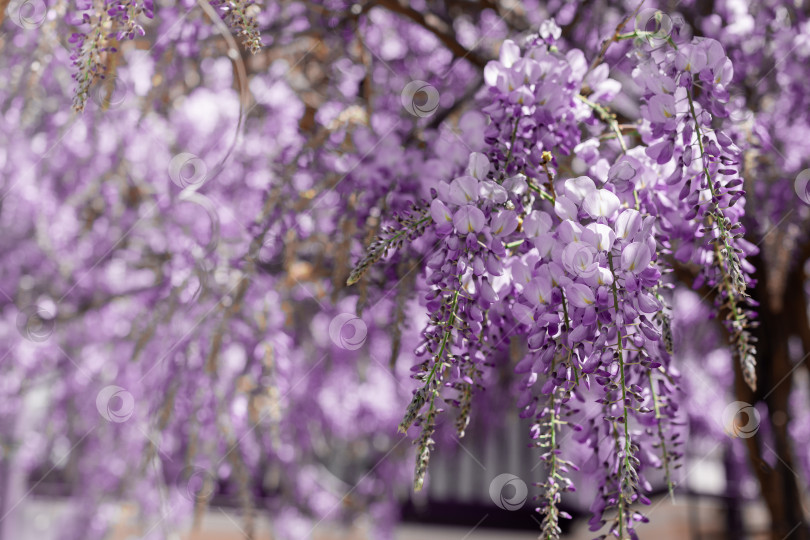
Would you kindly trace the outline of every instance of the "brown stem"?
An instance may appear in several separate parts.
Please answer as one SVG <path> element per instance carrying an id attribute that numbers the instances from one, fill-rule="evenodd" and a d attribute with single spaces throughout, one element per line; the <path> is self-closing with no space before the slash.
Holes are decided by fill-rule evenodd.
<path id="1" fill-rule="evenodd" d="M 377 5 L 381 6 L 395 13 L 405 16 L 431 32 L 458 58 L 467 60 L 471 63 L 481 68 L 485 66 L 488 60 L 473 51 L 467 49 L 457 41 L 451 28 L 443 21 L 438 17 L 430 13 L 426 15 L 402 3 L 398 0 L 377 0 L 368 4 L 367 8 L 373 7 Z"/>
<path id="2" fill-rule="evenodd" d="M 587 70 L 586 75 L 598 66 L 604 59 L 606 53 L 610 45 L 618 40 L 620 34 L 622 29 L 631 19 L 635 17 L 643 4 L 644 0 L 641 0 L 634 10 L 624 18 L 620 22 L 616 27 L 613 35 L 608 39 L 603 42 L 599 54 L 594 59 Z"/>
<path id="3" fill-rule="evenodd" d="M 1 26 L 4 20 L 7 8 L 10 2 L 10 0 L 0 0 L 0 24 Z"/>

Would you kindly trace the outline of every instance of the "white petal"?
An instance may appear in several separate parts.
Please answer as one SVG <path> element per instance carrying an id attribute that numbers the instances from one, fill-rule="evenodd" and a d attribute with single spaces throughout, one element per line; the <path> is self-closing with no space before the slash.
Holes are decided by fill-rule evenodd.
<path id="1" fill-rule="evenodd" d="M 609 217 L 619 208 L 620 202 L 617 196 L 608 190 L 602 189 L 597 189 L 586 196 L 583 203 L 583 208 L 592 218 L 605 217 Z"/>

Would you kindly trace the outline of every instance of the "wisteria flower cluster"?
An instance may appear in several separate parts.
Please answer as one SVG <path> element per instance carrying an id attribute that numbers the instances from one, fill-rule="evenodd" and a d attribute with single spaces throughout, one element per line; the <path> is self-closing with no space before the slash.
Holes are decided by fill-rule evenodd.
<path id="1" fill-rule="evenodd" d="M 654 213 L 648 212 L 631 180 L 643 173 L 644 161 L 619 157 L 615 165 L 590 176 L 562 178 L 554 163 L 582 147 L 578 123 L 589 119 L 598 101 L 618 90 L 618 83 L 606 78 L 602 68 L 588 78 L 595 92 L 588 99 L 580 94 L 588 67 L 581 52 L 559 53 L 554 41 L 560 30 L 546 24 L 524 55 L 511 40 L 502 45 L 500 61 L 488 63 L 485 72 L 493 105 L 484 108 L 492 118 L 488 133 L 492 159 L 473 151 L 464 174 L 436 187 L 429 211 L 441 246 L 426 262 L 431 290 L 425 298 L 430 318 L 420 350 L 427 359 L 419 364 L 416 378 L 420 383 L 399 430 L 418 422 L 416 489 L 421 487 L 432 447 L 435 419 L 445 386 L 460 392 L 467 400 L 476 377 L 507 338 L 517 334 L 526 338 L 524 357 L 513 369 L 522 377 L 517 402 L 521 417 L 536 419 L 531 435 L 548 466 L 548 479 L 540 484 L 545 494 L 540 508 L 546 538 L 559 536 L 560 495 L 574 486 L 564 474 L 577 465 L 559 456 L 559 431 L 567 424 L 584 433 L 578 438 L 603 456 L 605 468 L 594 510 L 594 531 L 612 519 L 611 534 L 635 536 L 634 525 L 642 517 L 630 507 L 637 502 L 647 502 L 642 486 L 650 487 L 641 469 L 652 466 L 668 468 L 681 454 L 664 434 L 675 415 L 669 404 L 677 374 L 668 371 L 671 349 L 665 344 L 662 292 L 666 287 L 660 265 L 659 238 L 665 234 Z M 570 399 L 592 399 L 602 410 L 594 417 L 581 416 Z M 656 443 L 663 455 L 652 461 L 641 462 L 641 446 Z M 460 435 L 468 422 L 469 406 L 461 406 Z"/>

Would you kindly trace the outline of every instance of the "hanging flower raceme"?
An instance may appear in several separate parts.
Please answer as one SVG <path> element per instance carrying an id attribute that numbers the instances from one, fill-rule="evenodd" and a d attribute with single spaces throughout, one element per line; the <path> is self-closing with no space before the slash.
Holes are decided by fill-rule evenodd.
<path id="1" fill-rule="evenodd" d="M 751 282 L 753 269 L 745 257 L 757 253 L 756 247 L 743 239 L 744 229 L 740 222 L 744 211 L 743 181 L 740 175 L 741 151 L 728 135 L 714 128 L 713 120 L 728 117 L 729 111 L 727 84 L 732 80 L 733 68 L 720 43 L 712 39 L 697 38 L 676 48 L 666 47 L 648 52 L 642 46 L 637 55 L 642 58 L 633 73 L 634 78 L 644 91 L 645 104 L 642 109 L 644 139 L 649 143 L 645 153 L 659 165 L 666 166 L 666 185 L 677 198 L 667 197 L 673 202 L 667 215 L 668 223 L 667 240 L 676 260 L 682 263 L 695 263 L 701 270 L 696 285 L 707 284 L 718 289 L 717 306 L 722 311 L 746 381 L 751 388 L 756 388 L 754 339 L 749 332 L 753 314 L 748 307 L 750 302 L 745 290 Z"/>
<path id="2" fill-rule="evenodd" d="M 489 62 L 484 71 L 484 77 L 489 90 L 490 103 L 483 108 L 492 121 L 486 130 L 486 140 L 492 148 L 488 155 L 501 175 L 501 179 L 522 173 L 532 178 L 544 177 L 542 152 L 551 150 L 568 155 L 581 138 L 579 124 L 590 115 L 589 108 L 575 99 L 587 70 L 587 63 L 581 50 L 573 49 L 564 55 L 557 48 L 554 40 L 560 36 L 559 29 L 551 22 L 541 28 L 541 35 L 530 42 L 524 53 L 514 41 L 508 40 L 502 43 L 499 60 Z"/>
<path id="3" fill-rule="evenodd" d="M 400 426 L 400 431 L 405 431 L 416 421 L 420 426 L 415 487 L 421 488 L 429 457 L 438 403 L 445 386 L 459 390 L 460 398 L 452 401 L 462 410 L 457 425 L 461 436 L 468 422 L 474 377 L 480 370 L 482 351 L 489 346 L 497 347 L 501 344 L 485 334 L 485 325 L 491 308 L 500 298 L 492 284 L 503 272 L 501 259 L 506 253 L 504 241 L 519 225 L 511 196 L 504 187 L 491 179 L 491 163 L 482 153 L 472 153 L 465 173 L 448 183 L 440 183 L 430 206 L 434 229 L 440 240 L 437 250 L 427 261 L 427 282 L 431 289 L 425 299 L 430 321 L 424 332 L 425 341 L 416 352 L 427 359 L 416 367 L 415 378 L 423 384 L 417 391 Z"/>

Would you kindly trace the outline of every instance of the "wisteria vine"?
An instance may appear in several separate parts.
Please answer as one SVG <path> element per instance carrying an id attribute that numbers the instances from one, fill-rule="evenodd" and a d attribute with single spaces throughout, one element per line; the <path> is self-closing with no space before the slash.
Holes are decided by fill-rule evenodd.
<path id="1" fill-rule="evenodd" d="M 753 463 L 737 476 L 765 498 L 776 538 L 808 533 L 800 507 L 810 473 L 804 380 L 810 344 L 807 316 L 810 200 L 810 111 L 805 68 L 810 52 L 808 7 L 776 0 L 681 2 L 676 13 L 663 2 L 547 1 L 456 3 L 181 0 L 0 1 L 0 218 L 4 261 L 0 271 L 0 537 L 17 509 L 10 471 L 22 471 L 33 486 L 63 485 L 82 510 L 68 516 L 63 538 L 104 538 L 117 524 L 119 503 L 133 502 L 133 525 L 144 538 L 168 538 L 185 527 L 198 528 L 211 504 L 238 509 L 246 537 L 256 537 L 261 515 L 270 515 L 274 538 L 309 538 L 324 522 L 356 527 L 371 515 L 372 538 L 391 538 L 401 501 L 430 489 L 438 455 L 453 455 L 447 440 L 468 441 L 516 417 L 538 466 L 530 479 L 541 539 L 557 539 L 576 511 L 590 513 L 589 528 L 601 538 L 638 538 L 637 527 L 653 517 L 644 507 L 663 492 L 675 495 L 689 483 L 684 467 L 703 438 L 723 442 L 729 464 Z"/>

